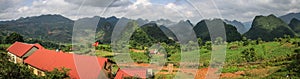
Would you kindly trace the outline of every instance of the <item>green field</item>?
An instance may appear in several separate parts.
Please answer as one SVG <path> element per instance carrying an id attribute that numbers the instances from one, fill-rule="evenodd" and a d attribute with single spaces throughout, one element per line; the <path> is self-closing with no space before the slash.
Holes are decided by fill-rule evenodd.
<path id="1" fill-rule="evenodd" d="M 298 38 L 284 39 L 281 41 L 271 41 L 269 42 L 253 40 L 249 41 L 247 45 L 243 45 L 245 41 L 241 41 L 231 42 L 226 45 L 226 56 L 225 63 L 223 67 L 222 73 L 234 73 L 240 71 L 244 72 L 244 74 L 233 77 L 231 78 L 286 78 L 287 74 L 294 78 L 299 78 L 295 75 L 290 75 L 290 73 L 299 74 L 293 71 L 288 71 L 289 66 L 293 65 L 294 60 L 293 58 L 295 54 L 295 50 L 299 49 L 298 41 L 300 41 L 299 37 Z M 200 46 L 200 64 L 199 68 L 206 68 L 209 66 L 211 58 L 211 49 L 207 48 L 207 46 L 203 45 L 204 46 Z M 141 63 L 149 63 L 149 58 L 146 53 L 135 52 L 131 51 L 130 54 L 131 58 L 136 62 Z M 180 51 L 178 51 L 174 53 L 167 53 L 169 54 L 167 63 L 173 63 L 177 68 L 181 65 L 177 64 L 181 61 L 181 55 Z M 114 55 L 113 53 L 109 51 L 104 51 L 108 49 L 99 49 L 95 52 L 97 56 L 109 57 L 113 57 Z M 168 75 L 156 74 L 159 76 L 156 78 L 164 77 L 162 78 L 167 78 Z M 246 52 L 247 53 L 242 53 L 242 52 Z M 171 47 L 173 46 L 168 46 Z M 228 77 L 223 77 L 226 78 Z"/>

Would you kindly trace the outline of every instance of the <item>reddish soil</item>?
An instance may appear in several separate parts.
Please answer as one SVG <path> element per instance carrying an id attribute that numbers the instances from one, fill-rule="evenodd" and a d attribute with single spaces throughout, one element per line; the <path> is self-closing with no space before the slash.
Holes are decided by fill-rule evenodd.
<path id="1" fill-rule="evenodd" d="M 239 72 L 231 73 L 222 73 L 220 76 L 220 78 L 237 78 L 241 76 L 241 75 L 245 75 L 245 72 L 243 71 L 237 71 Z"/>
<path id="2" fill-rule="evenodd" d="M 209 68 L 201 68 L 203 69 L 199 69 L 197 74 L 196 75 L 195 79 L 208 79 L 213 78 L 218 76 L 218 74 L 214 74 L 219 70 L 215 68 L 213 69 L 212 67 L 211 70 L 212 71 L 208 72 Z M 221 73 L 219 77 L 220 78 L 236 78 L 240 77 L 240 76 L 245 74 L 245 72 L 243 71 L 237 71 L 239 72 L 231 73 Z"/>
<path id="3" fill-rule="evenodd" d="M 195 75 L 196 76 L 195 79 L 205 79 L 205 78 L 209 79 L 214 77 L 218 77 L 217 76 L 220 78 L 237 78 L 243 76 L 241 75 L 245 75 L 245 72 L 244 71 L 240 71 L 232 73 L 222 73 L 218 76 L 218 74 L 214 74 L 219 70 L 215 68 L 202 68 L 203 69 L 199 69 Z M 136 66 L 145 67 L 149 67 L 150 65 L 151 64 L 143 63 L 139 63 L 141 64 L 135 63 L 133 64 Z M 195 70 L 194 70 L 184 69 L 186 70 L 181 70 L 181 72 L 188 73 L 194 74 L 191 72 L 195 72 Z M 165 72 L 160 72 L 156 74 L 173 74 L 177 72 L 170 73 L 166 72 Z M 167 70 L 169 69 L 165 66 L 161 69 L 163 70 Z M 174 68 L 173 70 L 177 71 L 181 69 L 178 68 Z M 258 71 L 254 69 L 255 70 L 251 70 L 251 72 L 258 72 Z M 208 72 L 209 69 L 212 71 Z"/>
<path id="4" fill-rule="evenodd" d="M 214 73 L 217 73 L 218 69 L 216 68 L 201 68 L 203 69 L 199 69 L 196 75 L 195 79 L 209 79 L 213 78 L 213 79 L 219 75 Z"/>

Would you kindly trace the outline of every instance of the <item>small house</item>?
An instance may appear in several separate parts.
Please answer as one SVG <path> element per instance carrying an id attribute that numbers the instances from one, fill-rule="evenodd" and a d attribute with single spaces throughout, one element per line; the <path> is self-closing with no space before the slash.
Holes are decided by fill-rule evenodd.
<path id="1" fill-rule="evenodd" d="M 144 79 L 149 78 L 153 78 L 154 74 L 153 76 L 154 72 L 153 74 L 152 69 L 140 68 L 119 68 L 114 79 L 133 79 L 140 78 Z"/>
<path id="2" fill-rule="evenodd" d="M 9 60 L 15 63 L 18 63 L 23 64 L 24 59 L 25 59 L 35 52 L 36 50 L 41 49 L 45 49 L 39 44 L 29 44 L 20 42 L 16 42 L 10 46 L 7 50 L 8 52 L 8 56 L 9 54 L 10 58 Z"/>

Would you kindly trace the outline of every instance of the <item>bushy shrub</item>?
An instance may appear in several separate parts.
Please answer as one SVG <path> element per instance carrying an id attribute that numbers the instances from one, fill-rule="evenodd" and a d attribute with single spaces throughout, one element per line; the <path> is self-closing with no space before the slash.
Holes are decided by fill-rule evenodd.
<path id="1" fill-rule="evenodd" d="M 253 48 L 249 48 L 243 51 L 242 52 L 243 57 L 242 55 L 242 57 L 248 62 L 253 62 L 257 60 L 258 59 L 256 55 L 255 49 Z"/>

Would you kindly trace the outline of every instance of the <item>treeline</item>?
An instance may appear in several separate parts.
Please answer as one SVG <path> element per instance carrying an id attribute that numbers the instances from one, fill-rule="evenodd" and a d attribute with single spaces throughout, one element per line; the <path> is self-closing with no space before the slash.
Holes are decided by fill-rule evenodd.
<path id="1" fill-rule="evenodd" d="M 32 38 L 24 39 L 23 36 L 15 32 L 11 33 L 6 35 L 8 36 L 0 36 L 0 44 L 12 44 L 17 41 L 19 42 L 23 42 L 33 44 L 38 43 L 42 45 L 44 47 L 48 49 L 59 49 L 63 51 L 71 51 L 71 45 L 64 45 L 59 43 L 55 43 L 50 41 L 44 40 L 34 39 Z"/>

